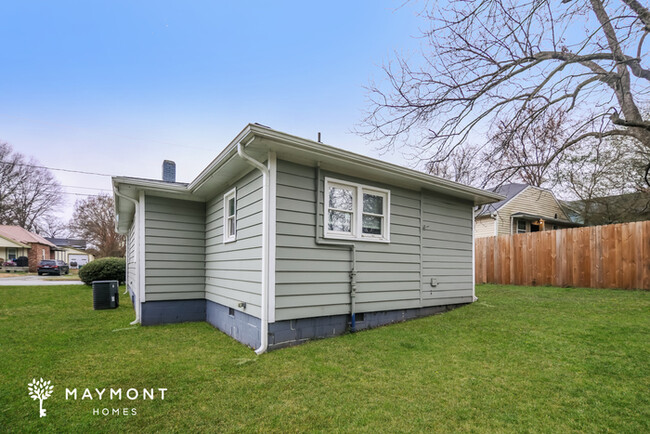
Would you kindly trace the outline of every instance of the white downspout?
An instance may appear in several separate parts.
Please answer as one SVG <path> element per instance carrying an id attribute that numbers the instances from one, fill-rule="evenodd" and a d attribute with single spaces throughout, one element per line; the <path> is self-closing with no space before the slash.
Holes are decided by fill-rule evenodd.
<path id="1" fill-rule="evenodd" d="M 268 345 L 268 290 L 269 282 L 268 278 L 269 262 L 269 256 L 268 252 L 269 244 L 269 190 L 269 171 L 266 166 L 244 152 L 244 147 L 250 144 L 251 140 L 243 146 L 241 142 L 237 146 L 238 155 L 243 159 L 256 168 L 262 173 L 263 191 L 263 203 L 262 218 L 263 222 L 262 229 L 262 274 L 261 297 L 261 332 L 261 343 L 259 348 L 255 351 L 258 355 L 266 352 Z"/>
<path id="2" fill-rule="evenodd" d="M 472 223 L 472 299 L 475 303 L 478 299 L 476 296 L 475 288 L 476 282 L 475 275 L 476 277 L 476 270 L 475 243 L 476 237 L 475 226 L 476 212 L 473 208 Z"/>
<path id="3" fill-rule="evenodd" d="M 119 197 L 127 200 L 131 202 L 135 205 L 134 222 L 133 224 L 136 224 L 136 231 L 138 228 L 136 219 L 139 215 L 139 202 L 131 198 L 120 193 L 118 189 L 114 185 L 113 190 L 114 194 Z M 135 307 L 136 316 L 135 320 L 130 323 L 130 325 L 134 325 L 140 323 L 140 310 L 138 306 Z M 139 258 L 138 254 L 139 252 L 139 243 L 136 239 L 135 250 L 135 254 L 136 258 Z M 116 220 L 116 232 L 117 230 L 118 223 Z M 128 274 L 128 263 L 126 269 Z M 128 282 L 128 275 L 127 277 L 127 284 Z M 138 297 L 138 304 L 140 301 Z M 126 290 L 128 292 L 128 286 Z M 138 295 L 136 292 L 136 298 Z"/>

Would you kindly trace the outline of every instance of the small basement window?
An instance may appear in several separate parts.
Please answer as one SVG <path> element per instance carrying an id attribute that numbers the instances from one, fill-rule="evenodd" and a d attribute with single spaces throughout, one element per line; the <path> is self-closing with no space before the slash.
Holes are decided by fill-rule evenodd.
<path id="1" fill-rule="evenodd" d="M 236 189 L 233 189 L 224 195 L 224 234 L 223 239 L 225 243 L 236 241 Z"/>
<path id="2" fill-rule="evenodd" d="M 369 241 L 379 241 L 388 242 L 390 238 L 389 230 L 390 200 L 390 191 L 354 183 L 326 178 L 325 183 L 325 214 L 326 221 L 324 234 L 326 238 L 351 239 Z"/>

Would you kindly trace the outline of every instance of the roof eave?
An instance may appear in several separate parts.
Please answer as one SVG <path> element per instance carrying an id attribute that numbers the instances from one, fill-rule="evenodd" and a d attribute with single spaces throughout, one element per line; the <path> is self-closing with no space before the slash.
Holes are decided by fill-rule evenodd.
<path id="1" fill-rule="evenodd" d="M 248 124 L 204 170 L 188 186 L 165 185 L 163 181 L 154 181 L 123 177 L 113 177 L 113 186 L 128 185 L 154 191 L 172 193 L 191 196 L 198 192 L 202 185 L 215 173 L 236 155 L 238 143 L 247 143 L 256 138 L 263 138 L 288 148 L 317 155 L 334 160 L 342 161 L 379 172 L 385 173 L 394 178 L 399 178 L 410 181 L 424 189 L 428 187 L 444 193 L 471 201 L 476 205 L 482 205 L 496 202 L 506 199 L 502 195 L 450 181 L 436 176 L 426 174 L 390 163 L 368 157 L 310 140 L 288 134 L 255 124 Z"/>
<path id="2" fill-rule="evenodd" d="M 496 202 L 506 199 L 502 195 L 451 181 L 436 176 L 425 174 L 420 172 L 337 148 L 254 124 L 248 124 L 228 145 L 197 177 L 194 181 L 189 184 L 188 189 L 193 192 L 200 188 L 202 184 L 237 152 L 237 146 L 240 142 L 247 143 L 257 137 L 271 140 L 283 146 L 292 148 L 296 150 L 320 155 L 324 157 L 353 163 L 361 167 L 368 168 L 396 177 L 407 179 L 424 187 L 429 186 L 445 192 L 453 196 L 459 196 L 473 201 L 474 205 L 482 205 Z"/>

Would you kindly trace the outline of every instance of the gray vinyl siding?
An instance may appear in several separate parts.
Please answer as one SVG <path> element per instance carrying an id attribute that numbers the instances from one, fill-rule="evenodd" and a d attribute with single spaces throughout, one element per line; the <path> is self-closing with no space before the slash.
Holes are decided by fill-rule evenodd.
<path id="1" fill-rule="evenodd" d="M 129 290 L 136 292 L 138 279 L 137 274 L 137 269 L 136 246 L 138 241 L 137 238 L 136 222 L 133 222 L 130 227 L 127 236 L 126 256 L 127 270 L 126 283 Z"/>
<path id="2" fill-rule="evenodd" d="M 172 199 L 146 195 L 145 201 L 145 281 L 146 301 L 193 299 L 200 299 L 205 297 L 205 222 L 206 216 L 204 203 Z"/>
<path id="3" fill-rule="evenodd" d="M 250 172 L 208 201 L 206 206 L 205 251 L 206 268 L 205 277 L 205 299 L 239 310 L 243 310 L 250 315 L 260 318 L 262 251 L 262 209 L 263 205 L 262 178 L 258 169 Z M 234 187 L 236 188 L 237 220 L 237 241 L 223 244 L 223 195 Z M 247 303 L 245 310 L 238 306 L 241 302 Z"/>
<path id="4" fill-rule="evenodd" d="M 390 243 L 357 242 L 357 313 L 412 308 L 471 301 L 471 254 L 472 238 L 471 217 L 472 205 L 430 193 L 422 193 L 324 171 L 321 175 L 391 190 L 391 208 Z M 277 177 L 276 270 L 276 320 L 280 320 L 350 313 L 349 283 L 350 261 L 350 249 L 315 245 L 315 172 L 313 168 L 279 160 Z M 423 275 L 429 281 L 434 274 L 440 283 L 435 294 L 423 290 Z M 428 220 L 431 229 L 424 233 L 420 230 L 424 217 Z M 319 200 L 319 217 L 322 230 L 322 196 Z M 439 264 L 450 261 L 449 270 Z"/>
<path id="5" fill-rule="evenodd" d="M 455 199 L 423 191 L 422 199 L 423 223 L 422 239 L 423 261 L 423 284 L 422 288 L 423 306 L 429 306 L 472 301 L 473 293 L 473 276 L 472 251 L 473 247 L 472 232 L 472 225 L 473 209 L 470 203 L 461 202 Z M 432 277 L 438 282 L 436 287 L 431 286 Z"/>

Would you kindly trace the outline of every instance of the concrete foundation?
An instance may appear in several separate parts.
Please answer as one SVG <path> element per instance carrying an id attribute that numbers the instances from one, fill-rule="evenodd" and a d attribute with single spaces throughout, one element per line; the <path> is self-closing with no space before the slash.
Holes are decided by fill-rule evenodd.
<path id="1" fill-rule="evenodd" d="M 196 299 L 194 300 L 153 301 L 149 302 L 145 302 L 141 304 L 141 325 L 152 325 L 187 322 L 205 321 L 206 317 L 206 300 L 202 299 Z"/>
<path id="2" fill-rule="evenodd" d="M 236 340 L 254 349 L 258 348 L 261 344 L 260 331 L 261 322 L 259 318 L 250 315 L 244 312 L 229 308 L 223 305 L 210 301 L 206 301 L 206 320 L 207 322 Z"/>
<path id="3" fill-rule="evenodd" d="M 148 325 L 197 321 L 205 321 L 240 342 L 252 348 L 258 348 L 261 342 L 260 335 L 261 322 L 259 318 L 208 300 L 180 300 L 176 301 L 163 301 L 147 302 L 142 304 L 142 325 Z M 296 345 L 310 340 L 331 337 L 344 334 L 349 330 L 350 315 L 328 316 L 280 321 L 269 324 L 269 350 Z M 368 312 L 357 314 L 356 325 L 357 331 L 373 328 L 389 324 L 432 315 L 448 311 L 465 304 L 451 305 L 377 312 Z"/>

